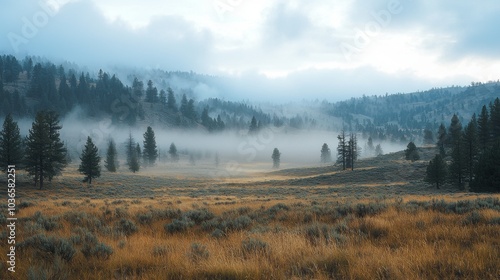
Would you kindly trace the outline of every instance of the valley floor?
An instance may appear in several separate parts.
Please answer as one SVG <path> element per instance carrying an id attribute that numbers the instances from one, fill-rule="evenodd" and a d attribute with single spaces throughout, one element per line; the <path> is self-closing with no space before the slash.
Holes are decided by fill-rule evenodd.
<path id="1" fill-rule="evenodd" d="M 166 165 L 132 174 L 124 171 L 114 174 L 104 172 L 91 188 L 82 183 L 75 165 L 68 167 L 64 174 L 40 190 L 34 188 L 20 172 L 17 190 L 16 273 L 7 272 L 7 230 L 1 231 L 0 278 L 5 279 L 499 279 L 500 270 L 500 194 L 482 195 L 456 191 L 452 186 L 446 186 L 439 190 L 422 182 L 426 161 L 405 162 L 400 153 L 360 161 L 355 171 L 342 171 L 336 166 L 286 169 L 272 172 L 260 172 L 264 164 L 256 165 L 252 172 L 234 173 L 200 164 L 193 172 L 185 171 L 187 167 Z M 6 224 L 6 205 L 2 205 L 0 219 Z M 1 192 L 5 198 L 6 187 Z"/>

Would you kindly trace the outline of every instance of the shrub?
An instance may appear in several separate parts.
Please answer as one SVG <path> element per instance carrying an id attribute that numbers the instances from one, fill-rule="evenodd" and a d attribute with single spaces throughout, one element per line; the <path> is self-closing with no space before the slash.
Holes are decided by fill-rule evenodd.
<path id="1" fill-rule="evenodd" d="M 169 251 L 167 247 L 165 246 L 156 246 L 153 248 L 152 255 L 156 257 L 163 256 L 167 255 L 168 251 Z"/>
<path id="2" fill-rule="evenodd" d="M 66 261 L 71 261 L 71 260 L 76 252 L 70 242 L 65 239 L 54 237 L 48 237 L 43 234 L 37 234 L 39 235 L 32 236 L 19 243 L 18 247 L 21 249 L 26 248 L 32 248 L 38 251 L 44 255 L 55 255 Z"/>
<path id="3" fill-rule="evenodd" d="M 150 224 L 152 222 L 153 218 L 153 214 L 150 212 L 146 213 L 138 213 L 136 216 L 137 219 L 139 223 L 144 225 L 145 224 Z"/>
<path id="4" fill-rule="evenodd" d="M 211 234 L 212 237 L 219 239 L 225 237 L 225 232 L 219 229 L 215 229 Z"/>
<path id="5" fill-rule="evenodd" d="M 125 236 L 129 236 L 138 231 L 137 227 L 133 221 L 126 219 L 122 219 L 117 223 L 116 228 L 116 230 L 120 233 L 124 234 Z"/>
<path id="6" fill-rule="evenodd" d="M 305 229 L 305 234 L 306 238 L 310 243 L 314 245 L 318 245 L 321 240 L 324 240 L 327 244 L 330 240 L 330 228 L 328 225 L 324 224 L 312 224 L 314 225 L 307 226 Z"/>
<path id="7" fill-rule="evenodd" d="M 475 211 L 473 211 L 466 217 L 464 219 L 462 223 L 465 225 L 474 225 L 478 224 L 484 220 L 484 217 L 479 212 Z"/>
<path id="8" fill-rule="evenodd" d="M 194 222 L 188 219 L 188 218 L 184 218 L 180 220 L 177 219 L 172 222 L 173 223 L 167 224 L 164 226 L 165 230 L 169 233 L 183 232 L 192 227 L 193 225 L 194 227 Z"/>
<path id="9" fill-rule="evenodd" d="M 265 242 L 259 239 L 254 238 L 250 238 L 242 241 L 242 250 L 245 255 L 251 254 L 254 253 L 262 253 L 267 254 L 269 251 L 269 245 Z"/>
<path id="10" fill-rule="evenodd" d="M 192 210 L 188 211 L 183 214 L 183 218 L 185 218 L 193 221 L 197 224 L 201 224 L 200 223 L 214 218 L 215 216 L 214 214 L 206 209 L 201 209 L 197 210 Z"/>
<path id="11" fill-rule="evenodd" d="M 91 244 L 86 244 L 82 247 L 81 251 L 84 256 L 88 259 L 92 257 L 95 257 L 102 260 L 107 260 L 113 253 L 113 251 L 111 247 L 103 243 L 98 243 L 93 245 Z"/>

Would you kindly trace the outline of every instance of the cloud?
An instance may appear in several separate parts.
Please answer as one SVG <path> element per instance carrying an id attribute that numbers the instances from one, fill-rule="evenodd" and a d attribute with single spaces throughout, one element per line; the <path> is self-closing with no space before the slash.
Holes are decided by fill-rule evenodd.
<path id="1" fill-rule="evenodd" d="M 67 4 L 53 17 L 49 16 L 46 24 L 38 28 L 35 35 L 24 43 L 18 45 L 20 53 L 72 60 L 78 63 L 94 67 L 100 67 L 104 65 L 130 65 L 146 67 L 159 67 L 171 70 L 194 70 L 203 71 L 212 50 L 213 40 L 210 32 L 206 29 L 198 30 L 189 22 L 178 16 L 159 16 L 152 19 L 148 25 L 139 29 L 132 29 L 128 23 L 120 20 L 112 22 L 108 21 L 94 4 L 88 1 L 80 1 Z M 3 33 L 13 32 L 23 37 L 22 27 L 25 23 L 15 17 L 10 17 L 8 26 L 19 26 L 19 28 L 10 30 L 3 26 Z M 19 11 L 20 18 L 25 17 L 31 20 L 31 15 L 44 11 L 40 8 L 32 12 L 31 10 Z M 3 41 L 4 52 L 12 52 L 11 43 Z M 38 7 L 34 3 L 32 7 Z"/>

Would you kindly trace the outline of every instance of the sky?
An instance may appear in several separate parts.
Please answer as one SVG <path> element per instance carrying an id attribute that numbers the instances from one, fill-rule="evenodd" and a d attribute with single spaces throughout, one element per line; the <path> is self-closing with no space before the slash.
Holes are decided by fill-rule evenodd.
<path id="1" fill-rule="evenodd" d="M 187 71 L 232 78 L 234 86 L 228 87 L 226 94 L 244 98 L 291 100 L 300 98 L 338 100 L 354 96 L 416 91 L 452 85 L 467 85 L 474 81 L 486 82 L 500 79 L 500 38 L 497 34 L 500 23 L 500 1 L 430 0 L 287 0 L 185 0 L 181 1 L 165 0 L 3 0 L 0 4 L 0 52 L 19 56 L 30 55 L 40 56 L 57 61 L 65 60 L 96 69 L 115 66 Z"/>

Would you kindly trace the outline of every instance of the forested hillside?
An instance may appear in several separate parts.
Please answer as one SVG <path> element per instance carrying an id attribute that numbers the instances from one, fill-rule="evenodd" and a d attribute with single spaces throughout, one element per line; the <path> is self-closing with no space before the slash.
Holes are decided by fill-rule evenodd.
<path id="1" fill-rule="evenodd" d="M 254 118 L 258 128 L 270 125 L 295 129 L 309 129 L 338 130 L 343 129 L 360 132 L 367 138 L 405 143 L 409 140 L 423 138 L 425 130 L 436 133 L 440 123 L 447 123 L 455 113 L 463 123 L 467 122 L 474 113 L 478 113 L 483 105 L 487 105 L 500 95 L 500 86 L 498 82 L 474 83 L 466 87 L 455 86 L 447 88 L 432 89 L 424 92 L 389 94 L 382 96 L 365 96 L 335 103 L 324 101 L 305 101 L 300 104 L 266 104 L 263 108 L 249 101 L 234 102 L 215 97 L 200 97 L 193 93 L 200 83 L 214 86 L 217 77 L 202 75 L 191 72 L 168 72 L 160 70 L 134 70 L 120 78 L 115 74 L 99 70 L 84 72 L 74 65 L 67 63 L 65 67 L 40 58 L 26 57 L 21 60 L 11 55 L 2 55 L 0 59 L 0 116 L 4 116 L 11 112 L 14 116 L 33 118 L 38 110 L 52 110 L 57 112 L 63 117 L 76 108 L 81 108 L 89 118 L 101 119 L 108 118 L 117 125 L 153 124 L 168 127 L 203 129 L 214 132 L 230 129 L 247 129 Z"/>

